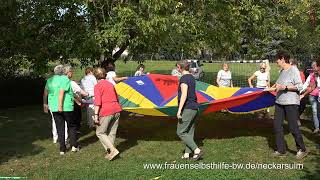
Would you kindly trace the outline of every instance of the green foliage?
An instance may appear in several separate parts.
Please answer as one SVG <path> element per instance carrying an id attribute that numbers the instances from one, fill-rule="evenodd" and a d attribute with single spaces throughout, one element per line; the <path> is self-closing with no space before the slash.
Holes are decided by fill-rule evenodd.
<path id="1" fill-rule="evenodd" d="M 30 0 L 23 1 L 8 0 L 0 5 L 1 10 L 0 45 L 1 58 L 9 58 L 15 56 L 22 56 L 31 63 L 31 69 L 46 69 L 48 62 L 58 60 L 66 62 L 73 58 L 78 58 L 83 65 L 93 64 L 103 61 L 117 61 L 124 50 L 129 50 L 131 54 L 154 54 L 166 51 L 173 54 L 183 51 L 186 56 L 197 56 L 200 50 L 213 54 L 218 58 L 226 58 L 232 55 L 260 58 L 274 53 L 278 48 L 285 48 L 291 50 L 293 54 L 316 54 L 319 49 L 319 24 L 317 20 L 320 13 L 319 2 L 308 0 L 301 1 L 291 0 L 258 1 L 250 0 L 196 0 L 192 1 L 182 0 L 122 0 L 118 1 L 110 0 Z M 117 47 L 118 51 L 114 52 Z"/>

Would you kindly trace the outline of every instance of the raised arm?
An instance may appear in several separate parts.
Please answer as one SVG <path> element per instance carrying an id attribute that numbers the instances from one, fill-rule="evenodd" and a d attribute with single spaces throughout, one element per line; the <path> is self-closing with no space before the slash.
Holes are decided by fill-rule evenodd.
<path id="1" fill-rule="evenodd" d="M 113 76 L 113 80 L 116 82 L 118 82 L 128 79 L 128 77 L 116 77 L 118 76 L 114 77 Z"/>

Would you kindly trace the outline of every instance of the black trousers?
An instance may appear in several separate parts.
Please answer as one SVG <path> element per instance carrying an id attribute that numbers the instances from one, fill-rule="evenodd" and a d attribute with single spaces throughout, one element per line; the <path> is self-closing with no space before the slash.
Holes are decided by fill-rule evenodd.
<path id="1" fill-rule="evenodd" d="M 54 119 L 56 124 L 56 127 L 58 135 L 58 139 L 60 146 L 60 152 L 64 152 L 66 151 L 65 136 L 65 122 L 67 122 L 69 138 L 70 138 L 70 145 L 76 147 L 78 147 L 77 138 L 77 125 L 73 117 L 73 112 L 53 112 Z"/>
<path id="2" fill-rule="evenodd" d="M 308 96 L 306 96 L 300 100 L 299 111 L 299 116 L 301 116 L 301 115 L 304 111 L 305 110 L 308 99 Z"/>
<path id="3" fill-rule="evenodd" d="M 74 112 L 73 117 L 75 122 L 77 126 L 77 131 L 79 131 L 81 126 L 81 121 L 82 117 L 81 106 L 80 106 L 76 103 L 74 103 L 74 109 L 73 114 Z"/>
<path id="4" fill-rule="evenodd" d="M 273 125 L 274 127 L 274 131 L 276 138 L 276 145 L 277 151 L 281 153 L 285 153 L 286 151 L 286 143 L 284 138 L 284 134 L 283 125 L 284 119 L 287 119 L 290 131 L 294 137 L 297 149 L 301 149 L 302 151 L 306 151 L 306 150 L 300 130 L 297 122 L 299 118 L 299 116 L 298 105 L 283 105 L 275 104 L 275 113 Z"/>

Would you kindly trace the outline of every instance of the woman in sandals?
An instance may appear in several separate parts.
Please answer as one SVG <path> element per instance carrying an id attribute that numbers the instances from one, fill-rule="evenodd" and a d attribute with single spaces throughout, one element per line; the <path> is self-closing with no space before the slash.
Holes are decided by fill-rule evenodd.
<path id="1" fill-rule="evenodd" d="M 177 114 L 178 121 L 177 128 L 177 134 L 179 137 L 186 145 L 182 159 L 188 159 L 199 160 L 203 154 L 203 151 L 199 149 L 197 145 L 194 141 L 194 133 L 195 127 L 196 117 L 198 113 L 198 109 L 199 105 L 198 106 L 197 99 L 195 89 L 196 84 L 195 79 L 189 71 L 190 65 L 186 60 L 183 60 L 178 63 L 178 70 L 181 72 L 182 76 L 179 81 L 178 94 L 178 106 L 179 106 Z M 193 156 L 190 155 L 193 154 Z"/>
<path id="2" fill-rule="evenodd" d="M 94 87 L 94 96 L 95 112 L 94 121 L 97 125 L 96 130 L 96 134 L 106 151 L 105 159 L 106 158 L 111 161 L 119 154 L 119 151 L 115 148 L 114 143 L 118 126 L 118 123 L 122 109 L 118 101 L 117 95 L 114 86 L 108 81 L 105 78 L 106 71 L 102 68 L 97 68 L 94 72 L 95 77 L 97 78 L 98 82 Z"/>

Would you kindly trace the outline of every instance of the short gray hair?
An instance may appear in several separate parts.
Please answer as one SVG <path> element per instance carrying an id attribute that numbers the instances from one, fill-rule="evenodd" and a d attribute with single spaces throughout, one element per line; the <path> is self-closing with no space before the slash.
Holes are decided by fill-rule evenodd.
<path id="1" fill-rule="evenodd" d="M 68 72 L 72 71 L 72 69 L 71 65 L 66 64 L 65 66 L 64 64 L 63 70 L 64 68 L 64 72 L 65 76 Z"/>
<path id="2" fill-rule="evenodd" d="M 64 73 L 64 66 L 62 65 L 58 65 L 56 66 L 55 66 L 54 70 L 54 74 L 57 75 L 63 75 Z"/>

